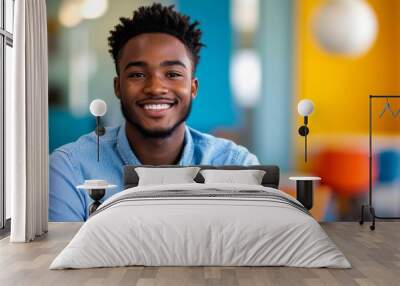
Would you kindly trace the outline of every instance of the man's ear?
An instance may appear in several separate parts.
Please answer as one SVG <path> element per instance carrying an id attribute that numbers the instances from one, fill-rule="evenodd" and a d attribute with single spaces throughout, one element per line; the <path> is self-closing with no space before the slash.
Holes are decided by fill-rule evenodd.
<path id="1" fill-rule="evenodd" d="M 115 77 L 114 78 L 114 92 L 116 96 L 120 99 L 121 99 L 120 92 L 120 84 L 119 77 L 117 76 Z"/>
<path id="2" fill-rule="evenodd" d="M 197 78 L 193 78 L 191 82 L 191 93 L 192 99 L 196 99 L 195 98 L 197 95 L 199 84 L 198 80 Z"/>

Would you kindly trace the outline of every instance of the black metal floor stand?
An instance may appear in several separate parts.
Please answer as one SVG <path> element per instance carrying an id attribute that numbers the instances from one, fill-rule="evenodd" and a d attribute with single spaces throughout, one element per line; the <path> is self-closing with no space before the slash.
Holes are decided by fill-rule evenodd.
<path id="1" fill-rule="evenodd" d="M 375 217 L 376 219 L 375 211 L 374 207 L 371 205 L 362 205 L 361 208 L 361 218 L 359 222 L 362 226 L 364 222 L 364 212 L 365 208 L 369 209 L 370 213 L 370 214 L 372 217 L 372 224 L 370 225 L 370 229 L 373 230 L 375 230 Z"/>
<path id="2" fill-rule="evenodd" d="M 375 98 L 385 99 L 392 98 L 400 98 L 400 95 L 370 95 L 369 98 L 369 200 L 367 205 L 361 205 L 361 218 L 359 222 L 361 226 L 364 222 L 364 215 L 365 209 L 368 209 L 370 214 L 372 218 L 372 223 L 370 226 L 370 230 L 375 230 L 375 219 L 400 219 L 400 217 L 384 217 L 376 215 L 375 208 L 373 207 L 372 194 L 373 189 L 372 182 L 372 167 L 373 169 L 372 162 L 373 159 L 372 154 L 372 100 Z"/>

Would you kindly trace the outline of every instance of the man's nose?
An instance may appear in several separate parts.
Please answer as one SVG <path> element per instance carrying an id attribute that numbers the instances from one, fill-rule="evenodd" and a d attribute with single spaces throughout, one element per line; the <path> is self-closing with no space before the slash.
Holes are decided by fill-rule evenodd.
<path id="1" fill-rule="evenodd" d="M 151 76 L 153 77 L 149 77 L 144 88 L 144 92 L 147 94 L 151 94 L 156 95 L 164 94 L 168 93 L 168 90 L 163 83 L 161 79 L 160 79 L 156 76 Z"/>

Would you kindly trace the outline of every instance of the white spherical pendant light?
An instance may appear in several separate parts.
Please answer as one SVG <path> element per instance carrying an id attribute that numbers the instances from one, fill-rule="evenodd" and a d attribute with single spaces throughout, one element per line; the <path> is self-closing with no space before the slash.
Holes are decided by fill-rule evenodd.
<path id="1" fill-rule="evenodd" d="M 231 21 L 236 31 L 246 33 L 254 33 L 257 29 L 259 21 L 259 15 L 260 5 L 259 0 L 232 0 L 231 3 Z"/>
<path id="2" fill-rule="evenodd" d="M 240 106 L 247 107 L 253 107 L 259 99 L 261 90 L 262 74 L 261 60 L 258 54 L 254 50 L 248 49 L 237 51 L 233 56 L 231 61 L 230 74 L 230 80 L 233 93 L 236 100 Z"/>
<path id="3" fill-rule="evenodd" d="M 326 0 L 324 4 L 316 11 L 313 21 L 313 32 L 314 36 L 322 48 L 331 53 L 352 56 L 358 56 L 366 52 L 372 46 L 377 34 L 377 21 L 375 13 L 368 3 L 364 0 Z"/>

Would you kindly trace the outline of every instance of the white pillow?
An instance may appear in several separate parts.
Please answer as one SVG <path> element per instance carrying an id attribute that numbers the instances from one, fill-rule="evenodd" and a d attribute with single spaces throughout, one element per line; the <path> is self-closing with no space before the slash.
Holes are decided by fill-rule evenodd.
<path id="1" fill-rule="evenodd" d="M 200 170 L 200 174 L 204 177 L 205 183 L 229 183 L 244 184 L 257 185 L 261 185 L 262 179 L 266 172 L 262 170 L 222 170 L 208 169 L 206 170 Z"/>
<path id="2" fill-rule="evenodd" d="M 139 179 L 138 186 L 151 185 L 175 184 L 186 183 L 195 183 L 194 179 L 201 168 L 197 167 L 191 167 L 169 168 L 159 168 L 155 167 L 151 168 L 143 167 L 138 167 L 134 169 L 138 175 Z"/>

